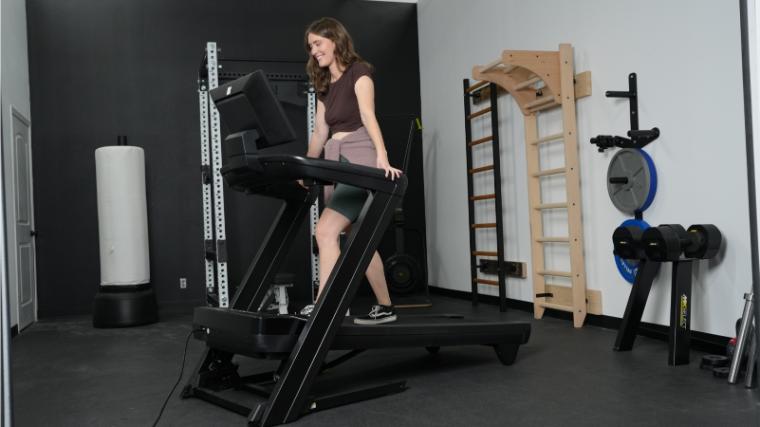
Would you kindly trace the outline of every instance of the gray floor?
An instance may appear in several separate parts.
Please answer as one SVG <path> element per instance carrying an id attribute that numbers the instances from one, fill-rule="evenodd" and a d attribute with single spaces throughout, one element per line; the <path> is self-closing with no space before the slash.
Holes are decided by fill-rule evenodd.
<path id="1" fill-rule="evenodd" d="M 667 343 L 639 337 L 633 352 L 616 353 L 611 350 L 616 331 L 587 326 L 575 331 L 569 322 L 548 318 L 535 322 L 529 314 L 514 310 L 503 316 L 494 306 L 482 305 L 473 311 L 476 316 L 497 317 L 533 322 L 531 341 L 521 348 L 514 366 L 501 366 L 490 347 L 447 347 L 434 357 L 422 349 L 386 350 L 367 352 L 324 375 L 322 385 L 383 382 L 393 379 L 407 379 L 410 389 L 402 393 L 307 415 L 291 425 L 298 426 L 711 426 L 760 426 L 758 393 L 724 383 L 698 367 L 699 353 L 693 353 L 690 366 L 670 367 L 666 365 Z M 72 318 L 38 322 L 13 339 L 12 377 L 14 389 L 15 426 L 151 426 L 165 397 L 176 380 L 186 338 L 190 330 L 191 316 L 178 316 L 150 326 L 115 330 L 92 329 L 90 318 Z M 245 418 L 197 399 L 182 400 L 175 394 L 168 404 L 159 426 L 245 426 Z M 435 297 L 435 310 L 445 312 L 473 310 L 467 301 Z M 191 339 L 184 379 L 189 376 L 204 346 Z M 241 371 L 253 373 L 274 367 L 271 361 L 243 359 Z"/>

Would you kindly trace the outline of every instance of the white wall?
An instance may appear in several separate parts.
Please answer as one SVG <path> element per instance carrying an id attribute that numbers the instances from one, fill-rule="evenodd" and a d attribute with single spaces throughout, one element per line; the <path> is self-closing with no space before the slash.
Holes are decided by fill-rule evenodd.
<path id="1" fill-rule="evenodd" d="M 11 158 L 9 149 L 12 141 L 11 128 L 11 106 L 28 119 L 31 119 L 30 106 L 26 19 L 26 2 L 22 0 L 2 0 L 0 15 L 2 22 L 1 52 L 2 56 L 2 108 L 0 112 L 2 117 L 2 126 L 3 170 L 6 175 L 3 180 L 5 188 L 6 205 L 6 218 L 10 218 L 9 213 L 16 209 L 13 197 L 13 181 L 8 175 Z M 9 297 L 11 308 L 11 325 L 18 325 L 18 313 L 17 280 L 14 268 L 9 268 Z M 9 267 L 15 264 L 15 252 L 12 244 L 11 247 L 6 246 Z M 15 226 L 6 227 L 7 242 L 13 242 L 15 238 Z"/>
<path id="2" fill-rule="evenodd" d="M 629 127 L 628 102 L 604 97 L 605 90 L 627 90 L 628 73 L 638 73 L 640 128 L 660 127 L 661 137 L 646 148 L 657 168 L 660 183 L 654 203 L 643 215 L 650 224 L 675 223 L 715 223 L 725 235 L 726 249 L 717 259 L 700 264 L 693 279 L 692 329 L 732 337 L 734 320 L 741 315 L 742 296 L 751 286 L 748 209 L 741 66 L 739 3 L 722 1 L 590 0 L 571 2 L 560 0 L 525 1 L 517 0 L 419 0 L 418 7 L 426 205 L 430 279 L 432 285 L 462 291 L 470 290 L 465 144 L 461 78 L 470 77 L 472 65 L 485 64 L 499 57 L 501 50 L 557 50 L 560 42 L 574 45 L 576 72 L 591 70 L 593 95 L 577 101 L 587 287 L 602 291 L 603 315 L 622 317 L 631 286 L 620 277 L 612 259 L 611 233 L 628 215 L 616 210 L 607 196 L 605 180 L 609 161 L 616 149 L 601 154 L 587 141 L 597 134 L 624 134 Z M 523 117 L 512 100 L 502 96 L 500 120 L 503 203 L 507 259 L 531 262 L 524 141 Z M 668 321 L 671 265 L 664 265 L 653 287 L 643 321 L 666 325 Z M 508 279 L 507 297 L 532 301 L 532 284 L 529 279 Z M 551 112 L 539 120 L 547 133 L 560 128 L 559 115 Z M 481 293 L 496 295 L 498 289 L 482 285 Z M 476 165 L 491 153 L 475 152 Z M 481 177 L 475 188 L 488 188 L 489 183 Z M 489 125 L 480 123 L 475 130 L 475 136 Z"/>

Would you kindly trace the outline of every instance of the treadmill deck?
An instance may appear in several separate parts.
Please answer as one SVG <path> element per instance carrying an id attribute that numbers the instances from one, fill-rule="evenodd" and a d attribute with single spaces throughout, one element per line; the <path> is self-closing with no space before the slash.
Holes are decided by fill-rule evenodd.
<path id="1" fill-rule="evenodd" d="M 341 350 L 400 347 L 434 347 L 458 345 L 519 345 L 527 343 L 530 335 L 530 323 L 502 321 L 486 321 L 453 314 L 408 314 L 399 316 L 397 321 L 378 325 L 355 325 L 351 316 L 346 316 L 330 348 Z M 277 315 L 211 307 L 197 307 L 194 316 L 194 327 L 205 331 L 195 337 L 205 340 L 209 346 L 234 353 L 255 357 L 280 358 L 286 356 L 291 351 L 308 319 L 290 315 Z"/>

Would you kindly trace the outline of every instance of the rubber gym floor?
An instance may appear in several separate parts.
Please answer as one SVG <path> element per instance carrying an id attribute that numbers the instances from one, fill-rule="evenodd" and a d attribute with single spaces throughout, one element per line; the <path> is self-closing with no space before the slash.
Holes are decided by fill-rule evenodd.
<path id="1" fill-rule="evenodd" d="M 520 348 L 515 365 L 501 366 L 491 347 L 445 347 L 435 356 L 420 348 L 368 351 L 320 376 L 319 388 L 351 387 L 407 379 L 408 391 L 308 415 L 289 425 L 298 426 L 751 426 L 760 426 L 760 395 L 739 385 L 730 385 L 698 367 L 702 353 L 693 351 L 690 366 L 668 367 L 666 342 L 638 336 L 633 352 L 619 353 L 611 351 L 616 331 L 590 326 L 575 330 L 568 321 L 548 317 L 536 322 L 529 313 L 513 309 L 501 314 L 495 306 L 484 304 L 474 307 L 467 301 L 434 295 L 432 310 L 443 313 L 470 313 L 474 316 L 532 322 L 531 341 Z M 179 374 L 183 351 L 193 321 L 190 313 L 164 317 L 160 323 L 142 327 L 119 329 L 94 329 L 88 316 L 39 321 L 12 340 L 12 370 L 14 418 L 16 426 L 151 426 L 165 398 Z M 197 399 L 182 400 L 178 395 L 205 347 L 202 342 L 190 339 L 183 379 L 164 411 L 158 426 L 244 426 L 246 418 Z M 256 373 L 275 368 L 276 361 L 240 358 L 241 374 Z M 252 406 L 256 397 L 240 393 L 241 402 Z"/>

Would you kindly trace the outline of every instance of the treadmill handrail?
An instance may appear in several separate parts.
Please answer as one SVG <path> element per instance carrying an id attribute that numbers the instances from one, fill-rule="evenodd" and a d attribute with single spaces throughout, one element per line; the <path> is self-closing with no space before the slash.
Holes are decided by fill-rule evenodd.
<path id="1" fill-rule="evenodd" d="M 341 183 L 380 192 L 403 195 L 407 186 L 407 178 L 403 175 L 393 180 L 385 177 L 385 171 L 377 168 L 335 161 L 283 154 L 249 154 L 233 157 L 228 159 L 226 164 L 221 168 L 221 172 L 232 188 L 255 193 L 257 189 L 265 187 L 273 184 L 302 179 L 312 179 L 323 182 L 332 183 Z"/>

